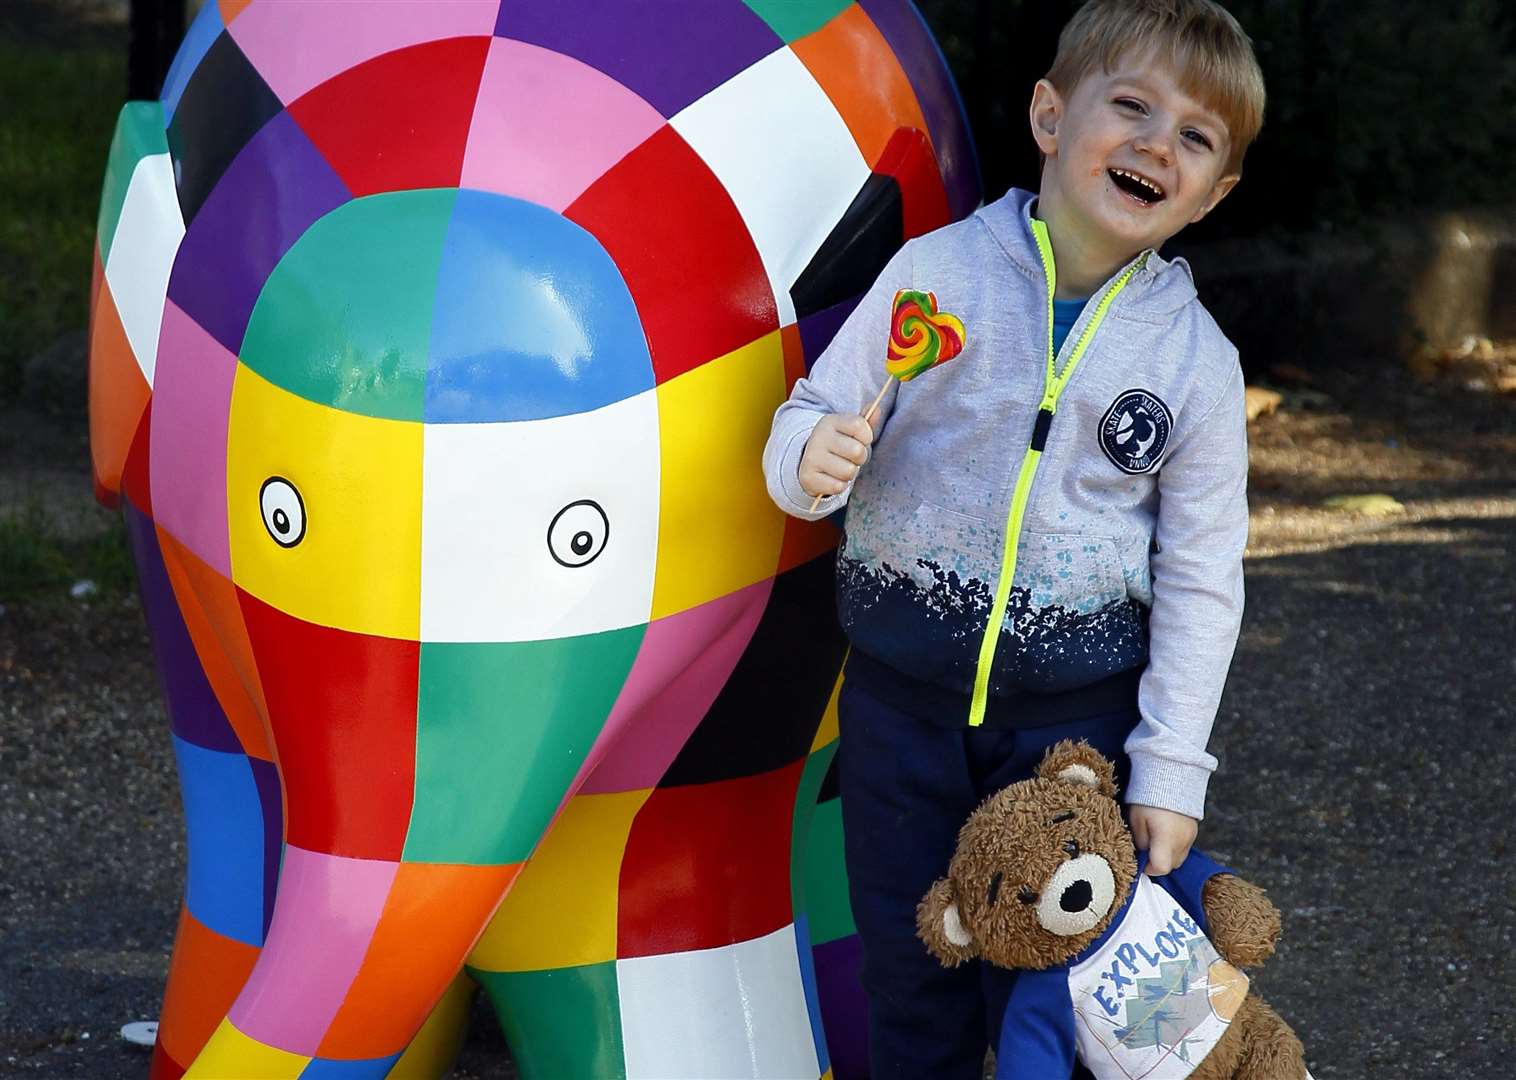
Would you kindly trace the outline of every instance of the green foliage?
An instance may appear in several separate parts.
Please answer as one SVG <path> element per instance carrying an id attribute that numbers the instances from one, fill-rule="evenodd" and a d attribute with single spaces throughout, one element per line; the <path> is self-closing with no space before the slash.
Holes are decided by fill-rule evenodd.
<path id="1" fill-rule="evenodd" d="M 1492 205 L 1511 201 L 1516 192 L 1510 180 L 1516 162 L 1516 23 L 1500 0 L 1445 0 L 1435 5 L 1369 0 L 1350 3 L 1327 0 L 1235 0 L 1230 7 L 1255 38 L 1270 92 L 1270 112 L 1264 133 L 1247 163 L 1248 181 L 1240 187 L 1233 216 L 1265 224 L 1353 224 L 1417 209 Z"/>
<path id="2" fill-rule="evenodd" d="M 34 592 L 58 586 L 68 580 L 69 563 L 52 533 L 51 524 L 40 499 L 32 498 L 25 501 L 18 512 L 0 516 L 0 600 L 13 600 Z"/>
<path id="3" fill-rule="evenodd" d="M 136 569 L 124 524 L 116 521 L 112 526 L 76 546 L 78 563 L 84 576 L 95 582 L 101 591 L 109 595 L 124 595 L 136 589 Z"/>
<path id="4" fill-rule="evenodd" d="M 0 36 L 0 403 L 16 397 L 25 360 L 70 330 L 86 325 L 94 227 L 109 141 L 125 83 L 125 51 L 119 45 L 89 37 L 63 46 Z"/>
<path id="5" fill-rule="evenodd" d="M 62 596 L 73 583 L 84 578 L 94 582 L 101 595 L 121 596 L 135 588 L 135 570 L 125 531 L 118 521 L 107 528 L 83 537 L 68 537 L 38 496 L 23 497 L 19 505 L 0 515 L 0 602 L 11 602 L 33 597 Z"/>
<path id="6" fill-rule="evenodd" d="M 1516 14 L 1504 0 L 1442 0 L 1437 4 L 1407 4 L 1400 0 L 1225 0 L 1254 41 L 1270 94 L 1266 125 L 1246 162 L 1246 179 L 1221 212 L 1195 231 L 1247 233 L 1352 225 L 1417 209 L 1494 205 L 1513 201 L 1516 170 Z M 958 78 L 978 142 L 989 198 L 1012 184 L 1035 187 L 1038 169 L 1025 118 L 1031 87 L 1052 60 L 1058 29 L 1078 4 L 1072 0 L 920 0 L 921 10 L 940 39 Z"/>

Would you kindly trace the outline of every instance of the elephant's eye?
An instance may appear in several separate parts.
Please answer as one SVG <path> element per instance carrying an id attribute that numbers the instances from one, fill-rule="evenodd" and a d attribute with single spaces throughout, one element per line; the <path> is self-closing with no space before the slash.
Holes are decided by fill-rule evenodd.
<path id="1" fill-rule="evenodd" d="M 608 542 L 609 522 L 604 510 L 593 500 L 580 500 L 569 504 L 557 513 L 548 527 L 547 540 L 551 556 L 561 565 L 572 568 L 585 566 L 599 556 Z"/>
<path id="2" fill-rule="evenodd" d="M 1024 885 L 1018 892 L 1018 900 L 1023 904 L 1029 905 L 1037 903 L 1039 895 L 1035 890 Z"/>
<path id="3" fill-rule="evenodd" d="M 263 521 L 270 535 L 276 543 L 286 548 L 296 546 L 303 538 L 306 531 L 306 517 L 303 502 L 297 489 L 286 479 L 275 476 L 266 480 L 260 490 L 260 504 Z"/>
<path id="4" fill-rule="evenodd" d="M 993 907 L 997 900 L 1002 881 L 1003 876 L 1001 872 L 997 871 L 992 877 L 988 886 L 987 899 L 988 906 Z"/>
<path id="5" fill-rule="evenodd" d="M 1077 857 L 1080 853 L 1080 847 L 1078 841 L 1074 839 L 1069 839 L 1064 842 L 1062 850 L 1070 856 Z"/>

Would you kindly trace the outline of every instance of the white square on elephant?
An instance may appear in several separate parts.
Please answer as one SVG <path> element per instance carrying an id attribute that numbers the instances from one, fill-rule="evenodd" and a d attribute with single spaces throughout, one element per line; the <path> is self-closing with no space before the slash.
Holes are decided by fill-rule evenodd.
<path id="1" fill-rule="evenodd" d="M 488 423 L 429 424 L 425 426 L 422 499 L 421 638 L 430 642 L 497 642 L 547 640 L 641 625 L 650 619 L 657 554 L 660 482 L 660 451 L 656 394 L 651 390 L 591 411 L 546 419 Z"/>
<path id="2" fill-rule="evenodd" d="M 682 110 L 669 122 L 714 172 L 733 199 L 755 243 L 771 282 L 783 326 L 796 319 L 789 291 L 872 173 L 840 114 L 799 58 L 787 47 L 775 51 Z"/>
<path id="3" fill-rule="evenodd" d="M 762 937 L 719 948 L 616 960 L 616 967 L 628 1080 L 707 1080 L 714 1077 L 818 1078 L 819 1064 L 804 993 L 793 924 Z"/>
<path id="4" fill-rule="evenodd" d="M 128 341 L 148 386 L 153 384 L 160 330 L 172 267 L 185 231 L 169 154 L 156 154 L 140 158 L 133 171 L 103 271 Z"/>

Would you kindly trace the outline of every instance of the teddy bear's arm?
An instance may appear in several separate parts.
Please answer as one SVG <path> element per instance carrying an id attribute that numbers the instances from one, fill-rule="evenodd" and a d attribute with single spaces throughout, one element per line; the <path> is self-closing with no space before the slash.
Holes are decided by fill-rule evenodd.
<path id="1" fill-rule="evenodd" d="M 1204 886 L 1203 901 L 1211 939 L 1219 952 L 1229 963 L 1239 967 L 1260 965 L 1272 954 L 1281 930 L 1280 914 L 1261 888 L 1234 875 L 1223 873 L 1211 877 Z"/>

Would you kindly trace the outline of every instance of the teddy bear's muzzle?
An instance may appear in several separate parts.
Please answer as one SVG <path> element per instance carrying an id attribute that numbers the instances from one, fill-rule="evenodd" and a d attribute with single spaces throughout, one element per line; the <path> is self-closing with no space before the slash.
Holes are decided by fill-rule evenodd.
<path id="1" fill-rule="evenodd" d="M 1037 903 L 1037 918 L 1042 928 L 1060 936 L 1070 936 L 1083 933 L 1097 925 L 1111 909 L 1115 894 L 1114 874 L 1108 862 L 1098 854 L 1084 854 L 1060 864 L 1047 882 Z"/>

